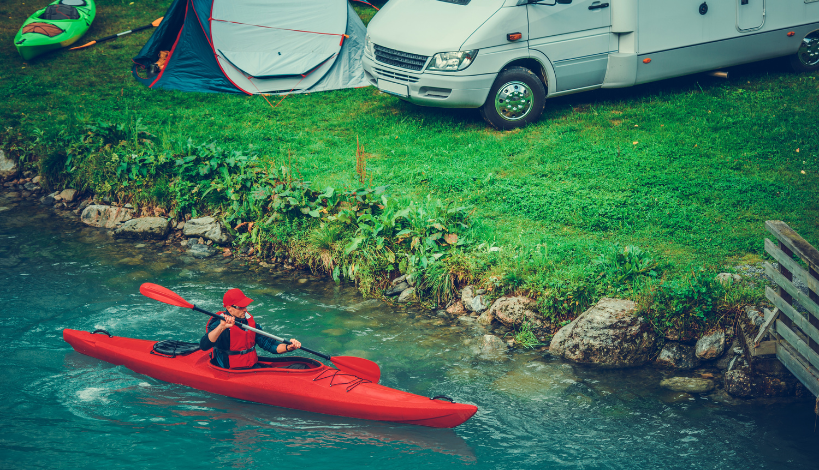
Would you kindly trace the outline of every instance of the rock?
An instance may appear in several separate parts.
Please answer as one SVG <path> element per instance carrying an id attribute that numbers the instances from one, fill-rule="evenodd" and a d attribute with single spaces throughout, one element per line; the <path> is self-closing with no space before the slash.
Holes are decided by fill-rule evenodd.
<path id="1" fill-rule="evenodd" d="M 26 190 L 31 192 L 35 192 L 41 189 L 38 185 L 28 182 L 30 183 L 26 183 L 23 185 Z"/>
<path id="2" fill-rule="evenodd" d="M 494 319 L 494 314 L 491 309 L 488 309 L 483 312 L 477 319 L 477 323 L 487 326 L 491 324 Z"/>
<path id="3" fill-rule="evenodd" d="M 702 378 L 674 377 L 660 381 L 660 386 L 673 391 L 689 393 L 706 393 L 711 391 L 715 388 L 715 384 L 713 380 Z"/>
<path id="4" fill-rule="evenodd" d="M 462 315 L 466 313 L 466 309 L 464 308 L 463 304 L 460 300 L 453 303 L 446 309 L 447 313 L 452 314 L 450 315 L 458 316 Z"/>
<path id="5" fill-rule="evenodd" d="M 648 362 L 654 352 L 657 339 L 651 326 L 640 318 L 635 316 L 636 304 L 629 300 L 603 298 L 594 306 L 590 308 L 569 324 L 559 330 L 554 336 L 550 345 L 550 353 L 579 363 L 593 364 L 605 367 L 630 367 L 642 365 Z"/>
<path id="6" fill-rule="evenodd" d="M 415 288 L 410 287 L 410 288 L 405 289 L 399 296 L 397 302 L 401 303 L 405 303 L 415 299 Z"/>
<path id="7" fill-rule="evenodd" d="M 385 296 L 393 296 L 401 294 L 402 292 L 410 287 L 407 282 L 402 282 L 397 284 L 385 291 Z"/>
<path id="8" fill-rule="evenodd" d="M 726 372 L 724 378 L 724 387 L 726 392 L 732 396 L 745 398 L 753 396 L 753 385 L 751 377 L 746 372 L 739 370 L 731 370 Z"/>
<path id="9" fill-rule="evenodd" d="M 6 178 L 10 177 L 14 175 L 18 172 L 18 168 L 16 162 L 6 157 L 4 151 L 0 149 L 0 178 Z"/>
<path id="10" fill-rule="evenodd" d="M 21 197 L 21 195 L 19 192 L 11 191 L 13 192 L 8 192 L 6 195 L 7 197 L 12 199 L 16 199 Z"/>
<path id="11" fill-rule="evenodd" d="M 170 229 L 170 223 L 166 218 L 158 217 L 144 217 L 129 220 L 116 229 L 114 233 L 115 238 L 150 239 L 164 239 L 167 235 Z"/>
<path id="12" fill-rule="evenodd" d="M 187 253 L 196 258 L 202 259 L 210 256 L 214 254 L 215 250 L 206 245 L 202 244 L 192 244 L 187 251 Z"/>
<path id="13" fill-rule="evenodd" d="M 81 221 L 86 224 L 91 226 L 105 228 L 115 228 L 120 224 L 133 218 L 133 210 L 123 208 L 104 205 L 89 205 L 83 211 L 81 215 Z"/>
<path id="14" fill-rule="evenodd" d="M 183 230 L 186 224 L 186 222 L 185 221 L 181 221 L 176 224 L 176 229 L 179 230 Z"/>
<path id="15" fill-rule="evenodd" d="M 54 205 L 56 202 L 55 198 L 51 195 L 46 195 L 39 199 L 39 202 L 43 205 L 50 207 Z"/>
<path id="16" fill-rule="evenodd" d="M 725 352 L 725 334 L 723 330 L 718 330 L 699 339 L 696 344 L 695 355 L 702 360 L 710 360 L 718 358 Z"/>
<path id="17" fill-rule="evenodd" d="M 68 202 L 73 202 L 76 196 L 77 192 L 77 190 L 73 189 L 66 189 L 59 193 L 59 196 L 63 201 Z"/>
<path id="18" fill-rule="evenodd" d="M 717 281 L 726 286 L 729 286 L 736 283 L 740 282 L 742 278 L 739 274 L 725 273 L 719 273 L 716 277 Z"/>
<path id="19" fill-rule="evenodd" d="M 693 369 L 699 365 L 699 361 L 695 355 L 695 348 L 691 346 L 685 345 L 675 342 L 667 342 L 654 363 L 661 367 L 666 367 L 684 370 Z"/>
<path id="20" fill-rule="evenodd" d="M 462 290 L 461 299 L 466 310 L 472 312 L 480 313 L 488 308 L 483 299 L 483 296 L 474 294 L 473 290 L 473 286 L 467 286 Z"/>
<path id="21" fill-rule="evenodd" d="M 187 221 L 183 229 L 183 234 L 190 237 L 201 237 L 212 240 L 218 244 L 223 244 L 229 241 L 229 237 L 227 233 L 223 228 L 221 223 L 212 217 L 202 217 Z"/>
<path id="22" fill-rule="evenodd" d="M 545 397 L 552 397 L 564 400 L 566 391 L 577 384 L 578 380 L 574 373 L 570 364 L 556 362 L 546 363 L 539 361 L 533 361 L 522 366 L 512 370 L 488 386 L 495 391 L 512 395 L 530 400 L 535 399 L 541 400 Z"/>
<path id="23" fill-rule="evenodd" d="M 508 327 L 517 328 L 525 321 L 533 328 L 541 328 L 544 324 L 542 317 L 538 312 L 534 311 L 536 303 L 534 300 L 521 296 L 514 297 L 502 297 L 496 300 L 489 309 L 492 318 L 497 320 Z"/>
<path id="24" fill-rule="evenodd" d="M 752 306 L 746 306 L 744 310 L 747 317 L 751 323 L 758 329 L 764 323 L 765 319 L 764 315 L 756 308 Z"/>
<path id="25" fill-rule="evenodd" d="M 400 276 L 392 280 L 391 283 L 392 286 L 396 286 L 402 283 L 406 282 L 407 277 L 406 273 L 405 275 Z"/>
<path id="26" fill-rule="evenodd" d="M 482 337 L 478 346 L 479 354 L 482 359 L 493 360 L 499 360 L 508 359 L 507 352 L 509 347 L 502 339 L 496 336 L 487 334 Z"/>
<path id="27" fill-rule="evenodd" d="M 727 350 L 727 354 L 724 354 L 715 364 L 716 367 L 721 370 L 730 370 L 736 357 L 744 352 L 743 351 L 738 340 L 739 339 L 735 338 L 731 346 Z"/>
<path id="28" fill-rule="evenodd" d="M 39 184 L 42 178 L 39 174 L 32 179 L 32 183 L 37 184 Z"/>

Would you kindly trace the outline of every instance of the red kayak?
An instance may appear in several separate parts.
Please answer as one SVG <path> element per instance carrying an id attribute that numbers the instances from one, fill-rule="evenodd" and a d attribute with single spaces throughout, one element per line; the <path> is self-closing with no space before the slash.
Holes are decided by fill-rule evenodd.
<path id="1" fill-rule="evenodd" d="M 186 355 L 158 355 L 154 350 L 155 341 L 111 336 L 69 329 L 63 329 L 63 338 L 78 352 L 117 365 L 122 365 L 134 371 L 163 381 L 189 386 L 196 389 L 240 399 L 283 407 L 346 417 L 420 425 L 441 428 L 450 428 L 460 425 L 476 413 L 477 406 L 446 401 L 444 397 L 428 398 L 383 386 L 327 366 L 315 360 L 299 357 L 261 358 L 270 367 L 246 370 L 228 370 L 211 365 L 208 352 L 199 350 Z"/>

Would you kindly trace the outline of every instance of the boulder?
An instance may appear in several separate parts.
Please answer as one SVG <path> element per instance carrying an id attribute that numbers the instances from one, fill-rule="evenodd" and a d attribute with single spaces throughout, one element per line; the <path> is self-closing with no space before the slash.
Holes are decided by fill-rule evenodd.
<path id="1" fill-rule="evenodd" d="M 502 297 L 496 300 L 489 309 L 489 314 L 495 319 L 507 326 L 515 328 L 519 327 L 524 321 L 528 322 L 531 327 L 536 329 L 544 326 L 543 316 L 534 310 L 536 302 L 529 298 L 520 296 L 514 297 Z"/>
<path id="2" fill-rule="evenodd" d="M 702 378 L 675 377 L 674 377 L 660 381 L 660 386 L 673 391 L 689 393 L 706 393 L 714 390 L 715 384 L 713 380 Z"/>
<path id="3" fill-rule="evenodd" d="M 462 302 L 459 300 L 447 307 L 446 312 L 450 314 L 455 316 L 459 316 L 465 314 L 466 310 L 464 307 Z"/>
<path id="4" fill-rule="evenodd" d="M 401 294 L 402 292 L 410 287 L 408 283 L 404 281 L 394 285 L 385 292 L 385 296 L 393 296 Z"/>
<path id="5" fill-rule="evenodd" d="M 487 309 L 488 307 L 482 295 L 478 295 L 473 287 L 474 286 L 466 286 L 461 293 L 461 300 L 467 311 L 480 313 Z"/>
<path id="6" fill-rule="evenodd" d="M 4 152 L 0 149 L 0 179 L 4 179 L 10 177 L 14 175 L 18 172 L 18 168 L 16 162 L 6 157 Z"/>
<path id="7" fill-rule="evenodd" d="M 667 342 L 654 363 L 661 367 L 665 367 L 684 370 L 693 369 L 699 365 L 699 361 L 695 355 L 695 351 L 694 347 L 674 342 Z"/>
<path id="8" fill-rule="evenodd" d="M 636 304 L 629 300 L 603 298 L 594 306 L 590 308 L 569 324 L 559 330 L 554 336 L 550 345 L 550 353 L 576 362 L 614 368 L 639 366 L 648 362 L 655 351 L 657 338 L 650 325 L 635 315 Z"/>
<path id="9" fill-rule="evenodd" d="M 491 309 L 487 309 L 489 310 L 485 310 L 477 319 L 477 322 L 482 325 L 487 326 L 491 324 L 494 318 L 494 315 Z"/>
<path id="10" fill-rule="evenodd" d="M 508 349 L 508 344 L 506 343 L 500 338 L 496 336 L 487 334 L 482 337 L 478 345 L 479 354 L 482 359 L 491 360 L 499 360 L 508 359 L 507 353 Z"/>
<path id="11" fill-rule="evenodd" d="M 77 190 L 73 189 L 66 189 L 59 193 L 59 195 L 60 199 L 66 202 L 73 202 L 76 196 L 77 192 Z"/>
<path id="12" fill-rule="evenodd" d="M 89 205 L 83 211 L 81 215 L 81 221 L 86 224 L 91 226 L 103 228 L 115 228 L 120 224 L 133 218 L 133 211 L 129 209 L 104 205 Z"/>
<path id="13" fill-rule="evenodd" d="M 223 244 L 228 242 L 229 238 L 228 234 L 219 221 L 212 217 L 202 217 L 200 218 L 192 219 L 186 222 L 183 229 L 183 235 L 190 237 L 200 237 L 208 239 L 218 244 Z"/>
<path id="14" fill-rule="evenodd" d="M 740 370 L 731 370 L 726 372 L 724 378 L 724 387 L 726 392 L 732 396 L 744 398 L 752 397 L 754 395 L 753 390 L 754 388 L 751 376 L 744 371 Z"/>
<path id="15" fill-rule="evenodd" d="M 696 357 L 702 360 L 710 360 L 719 358 L 725 352 L 725 334 L 723 330 L 717 330 L 699 339 L 696 344 L 695 351 Z"/>
<path id="16" fill-rule="evenodd" d="M 191 244 L 186 252 L 193 257 L 201 259 L 206 258 L 214 254 L 215 250 L 207 245 L 201 244 L 195 243 L 197 244 Z"/>
<path id="17" fill-rule="evenodd" d="M 742 278 L 739 274 L 727 273 L 720 273 L 716 276 L 716 280 L 725 286 L 729 286 L 736 283 L 740 282 Z"/>
<path id="18" fill-rule="evenodd" d="M 404 290 L 399 296 L 397 302 L 402 303 L 409 302 L 416 299 L 415 292 L 415 288 L 411 287 Z"/>
<path id="19" fill-rule="evenodd" d="M 160 217 L 144 217 L 129 220 L 117 228 L 114 233 L 114 238 L 151 239 L 164 239 L 170 231 L 170 220 Z"/>

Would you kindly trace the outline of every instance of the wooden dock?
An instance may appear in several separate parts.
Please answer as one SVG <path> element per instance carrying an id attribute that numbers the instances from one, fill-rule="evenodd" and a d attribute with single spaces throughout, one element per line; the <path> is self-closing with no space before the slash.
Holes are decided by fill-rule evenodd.
<path id="1" fill-rule="evenodd" d="M 766 319 L 753 343 L 751 354 L 762 354 L 774 351 L 777 357 L 817 398 L 815 411 L 819 416 L 819 293 L 819 251 L 802 238 L 783 221 L 765 221 L 766 228 L 775 238 L 777 242 L 765 239 L 765 251 L 778 262 L 778 270 L 770 263 L 765 262 L 765 272 L 778 286 L 777 290 L 766 288 L 766 297 L 775 307 L 773 311 L 765 310 Z M 795 278 L 807 287 L 807 293 L 800 291 L 794 284 Z M 771 334 L 773 341 L 761 342 L 766 332 Z"/>

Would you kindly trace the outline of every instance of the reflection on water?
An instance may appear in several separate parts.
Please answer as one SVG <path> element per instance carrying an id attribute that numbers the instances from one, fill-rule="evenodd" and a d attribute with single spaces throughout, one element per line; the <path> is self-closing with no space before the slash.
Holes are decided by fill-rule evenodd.
<path id="1" fill-rule="evenodd" d="M 8 367 L 3 374 L 0 423 L 5 431 L 0 444 L 0 467 L 75 468 L 91 464 L 113 467 L 187 467 L 198 465 L 238 468 L 297 465 L 308 468 L 349 468 L 353 466 L 515 468 L 739 468 L 750 467 L 815 469 L 819 450 L 810 403 L 767 405 L 726 403 L 721 395 L 699 396 L 668 392 L 657 385 L 669 373 L 654 370 L 604 371 L 574 366 L 538 352 L 518 352 L 488 361 L 476 354 L 476 344 L 487 331 L 473 322 L 452 324 L 413 309 L 389 307 L 373 299 L 365 299 L 351 286 L 342 286 L 302 273 L 278 273 L 218 257 L 202 261 L 185 255 L 178 247 L 152 242 L 115 241 L 103 232 L 66 219 L 46 216 L 38 207 L 16 205 L 0 198 L 0 284 L 5 328 L 1 330 Z M 242 287 L 254 301 L 251 311 L 268 332 L 300 339 L 306 346 L 328 354 L 364 356 L 381 364 L 382 384 L 426 396 L 443 395 L 479 406 L 479 412 L 468 422 L 452 431 L 334 417 L 250 403 L 161 382 L 74 352 L 61 338 L 62 328 L 89 330 L 103 328 L 118 336 L 195 341 L 203 334 L 207 316 L 158 303 L 138 294 L 138 286 L 145 280 L 165 285 L 202 308 L 218 311 L 222 293 L 229 287 Z"/>

